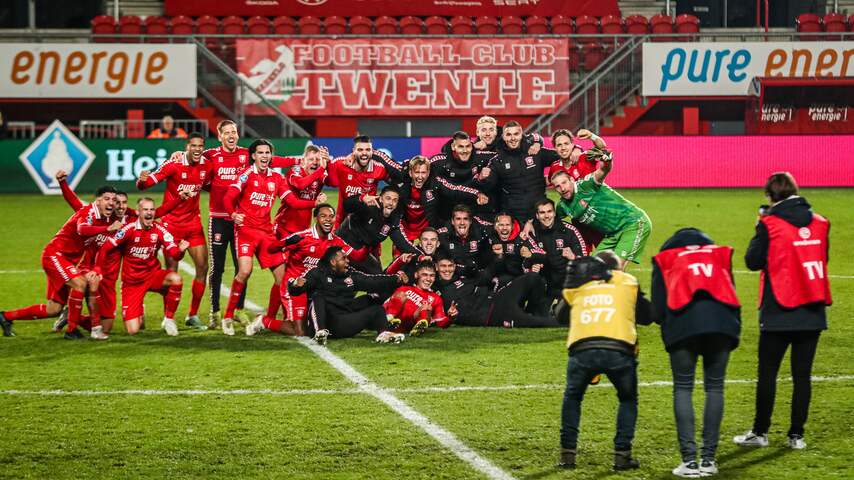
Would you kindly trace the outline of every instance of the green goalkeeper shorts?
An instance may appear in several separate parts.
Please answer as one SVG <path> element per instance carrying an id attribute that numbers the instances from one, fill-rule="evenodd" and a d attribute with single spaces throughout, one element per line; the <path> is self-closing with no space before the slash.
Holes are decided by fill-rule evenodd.
<path id="1" fill-rule="evenodd" d="M 625 260 L 635 263 L 639 263 L 637 259 L 642 254 L 651 231 L 651 221 L 648 216 L 644 215 L 615 234 L 606 236 L 599 244 L 594 253 L 605 250 L 612 250 L 616 255 Z"/>

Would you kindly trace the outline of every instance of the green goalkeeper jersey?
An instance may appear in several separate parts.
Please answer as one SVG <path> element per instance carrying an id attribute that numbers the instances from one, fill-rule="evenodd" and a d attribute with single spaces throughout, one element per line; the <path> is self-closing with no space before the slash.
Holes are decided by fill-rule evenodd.
<path id="1" fill-rule="evenodd" d="M 639 220 L 648 218 L 645 212 L 605 184 L 599 184 L 594 181 L 591 174 L 576 183 L 575 193 L 570 201 L 561 198 L 557 206 L 557 213 L 560 218 L 569 217 L 569 221 L 577 221 L 589 226 L 606 235 L 612 235 L 620 231 L 629 225 L 634 224 Z"/>

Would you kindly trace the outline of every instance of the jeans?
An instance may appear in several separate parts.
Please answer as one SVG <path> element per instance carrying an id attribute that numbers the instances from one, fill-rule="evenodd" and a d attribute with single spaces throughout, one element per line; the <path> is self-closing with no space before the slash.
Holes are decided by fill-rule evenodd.
<path id="1" fill-rule="evenodd" d="M 815 331 L 764 331 L 760 333 L 758 353 L 759 359 L 755 417 L 753 431 L 758 434 L 766 434 L 770 427 L 775 398 L 777 375 L 787 348 L 791 345 L 791 354 L 790 358 L 793 387 L 789 435 L 803 435 L 811 397 L 811 371 L 821 331 Z"/>
<path id="2" fill-rule="evenodd" d="M 703 377 L 705 396 L 705 402 L 703 412 L 703 421 L 701 459 L 714 460 L 718 443 L 724 406 L 723 388 L 730 350 L 729 341 L 715 342 L 714 337 L 705 335 L 690 340 L 704 340 L 687 342 L 670 352 L 670 360 L 674 384 L 673 393 L 673 404 L 681 456 L 684 463 L 696 461 L 697 447 L 695 440 L 695 420 L 692 396 L 694 385 L 696 363 L 699 356 L 703 356 Z"/>
<path id="3" fill-rule="evenodd" d="M 604 373 L 616 389 L 619 402 L 616 424 L 616 433 L 614 439 L 614 451 L 631 451 L 637 417 L 637 362 L 634 356 L 617 350 L 603 349 L 591 349 L 577 352 L 570 355 L 567 367 L 567 380 L 562 409 L 562 420 L 560 439 L 562 448 L 576 449 L 581 413 L 581 403 L 590 381 L 598 374 Z"/>

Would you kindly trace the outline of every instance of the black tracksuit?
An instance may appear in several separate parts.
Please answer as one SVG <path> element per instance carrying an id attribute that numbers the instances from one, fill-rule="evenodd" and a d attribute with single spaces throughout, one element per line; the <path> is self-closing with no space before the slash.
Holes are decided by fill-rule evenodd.
<path id="1" fill-rule="evenodd" d="M 517 150 L 511 150 L 503 145 L 499 146 L 498 153 L 490 162 L 491 172 L 496 178 L 500 210 L 505 211 L 521 223 L 533 218 L 535 213 L 534 204 L 545 197 L 546 182 L 544 176 L 544 171 L 551 165 L 542 149 L 537 155 L 529 155 L 524 142 Z"/>
<path id="2" fill-rule="evenodd" d="M 457 306 L 458 314 L 453 320 L 457 325 L 472 326 L 505 326 L 504 322 L 508 322 L 507 326 L 528 327 L 557 326 L 557 322 L 548 315 L 548 308 L 551 302 L 545 291 L 545 283 L 541 277 L 534 273 L 525 273 L 494 293 L 491 287 L 492 279 L 489 271 L 484 271 L 475 278 L 461 278 L 457 276 L 451 281 L 436 280 L 436 288 L 442 296 L 446 312 L 453 302 Z"/>
<path id="3" fill-rule="evenodd" d="M 532 265 L 536 263 L 544 263 L 545 258 L 542 251 L 534 244 L 529 240 L 522 240 L 517 232 L 513 232 L 507 240 L 501 240 L 497 233 L 493 231 L 491 234 L 491 243 L 494 245 L 501 245 L 502 249 L 501 256 L 495 255 L 493 262 L 493 268 L 498 288 L 502 287 L 514 279 L 529 271 Z M 526 247 L 532 252 L 532 256 L 528 258 L 522 257 L 521 253 L 522 247 Z"/>
<path id="4" fill-rule="evenodd" d="M 473 220 L 466 238 L 461 238 L 451 224 L 439 230 L 439 241 L 441 246 L 452 258 L 456 264 L 459 275 L 465 277 L 472 277 L 489 265 L 494 255 L 491 250 L 490 240 L 483 226 Z"/>
<path id="5" fill-rule="evenodd" d="M 449 189 L 455 187 L 472 190 L 483 193 L 490 199 L 486 205 L 477 205 L 477 195 L 462 200 L 449 196 L 447 191 L 442 192 L 441 203 L 439 214 L 441 219 L 448 220 L 451 214 L 451 210 L 455 204 L 460 203 L 468 205 L 477 216 L 484 220 L 491 221 L 496 211 L 497 205 L 497 196 L 495 190 L 496 182 L 494 177 L 488 177 L 482 180 L 478 176 L 481 169 L 487 165 L 497 152 L 489 150 L 473 151 L 469 160 L 464 162 L 455 157 L 451 149 L 450 141 L 443 146 L 441 153 L 430 158 L 431 164 L 431 176 Z"/>
<path id="6" fill-rule="evenodd" d="M 390 275 L 368 275 L 352 269 L 342 274 L 335 273 L 328 267 L 320 266 L 311 270 L 305 274 L 306 283 L 301 287 L 296 285 L 293 278 L 288 283 L 288 291 L 292 296 L 306 293 L 309 300 L 309 334 L 312 335 L 320 330 L 327 329 L 333 338 L 343 338 L 352 337 L 367 328 L 380 332 L 387 329 L 386 314 L 384 308 L 367 295 L 356 297 L 358 291 L 377 292 L 393 289 L 398 283 L 398 277 Z"/>
<path id="7" fill-rule="evenodd" d="M 566 270 L 569 260 L 562 255 L 563 248 L 569 247 L 576 257 L 587 255 L 580 232 L 572 225 L 555 218 L 552 227 L 546 228 L 537 220 L 533 221 L 534 230 L 531 237 L 532 242 L 540 249 L 544 251 L 545 261 L 544 267 L 541 273 L 545 276 L 548 286 L 549 295 L 556 299 L 562 298 L 562 291 L 566 274 Z"/>
<path id="8" fill-rule="evenodd" d="M 759 357 L 756 408 L 753 431 L 758 434 L 767 433 L 770 426 L 774 403 L 777 373 L 787 349 L 791 345 L 791 364 L 793 383 L 791 421 L 789 435 L 803 435 L 808 413 L 811 394 L 811 371 L 821 330 L 827 329 L 826 308 L 824 303 L 809 304 L 789 310 L 779 305 L 771 290 L 770 281 L 767 275 L 763 287 L 763 300 L 759 313 L 760 336 L 758 353 Z M 805 227 L 811 223 L 813 215 L 810 205 L 803 197 L 796 196 L 782 201 L 771 208 L 767 214 L 777 216 L 797 227 Z M 751 270 L 761 270 L 767 267 L 768 262 L 775 259 L 768 259 L 769 238 L 767 229 L 762 222 L 757 222 L 755 236 L 751 239 L 745 255 L 745 264 Z"/>
<path id="9" fill-rule="evenodd" d="M 237 256 L 234 235 L 234 221 L 228 218 L 216 217 L 210 217 L 208 234 L 211 266 L 208 279 L 210 294 L 211 312 L 220 312 L 220 290 L 225 267 L 226 253 L 230 252 L 234 267 L 237 269 Z M 237 305 L 237 309 L 243 309 L 245 296 L 248 289 L 244 288 Z"/>
<path id="10" fill-rule="evenodd" d="M 367 248 L 372 249 L 381 244 L 386 238 L 390 237 L 397 248 L 404 253 L 419 253 L 418 249 L 410 242 L 406 238 L 400 230 L 400 208 L 396 209 L 389 217 L 384 217 L 382 209 L 372 205 L 367 205 L 357 196 L 352 196 L 345 199 L 343 203 L 343 208 L 348 215 L 335 233 L 349 245 L 355 249 Z M 379 260 L 372 256 L 365 260 L 358 263 L 362 270 L 371 273 L 378 273 L 382 271 Z"/>

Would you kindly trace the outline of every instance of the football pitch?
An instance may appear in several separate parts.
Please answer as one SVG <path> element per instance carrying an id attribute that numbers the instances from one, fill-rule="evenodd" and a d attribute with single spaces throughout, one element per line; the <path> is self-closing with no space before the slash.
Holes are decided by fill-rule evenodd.
<path id="1" fill-rule="evenodd" d="M 673 478 L 669 471 L 680 462 L 672 409 L 669 362 L 657 326 L 639 327 L 639 415 L 634 450 L 642 469 L 619 474 L 610 471 L 617 399 L 607 382 L 589 389 L 584 402 L 577 470 L 565 471 L 555 468 L 566 362 L 565 329 L 486 329 L 454 327 L 395 345 L 376 345 L 369 331 L 354 339 L 332 340 L 326 348 L 274 334 L 226 337 L 219 331 L 196 332 L 183 327 L 191 276 L 185 271 L 184 297 L 176 315 L 181 334 L 176 339 L 159 330 L 162 299 L 153 293 L 147 297 L 147 330 L 136 337 L 125 336 L 119 320 L 108 342 L 68 341 L 49 330 L 53 320 L 15 322 L 16 338 L 0 338 L 0 478 L 546 478 Z M 832 222 L 829 271 L 835 305 L 829 309 L 829 330 L 822 335 L 815 363 L 812 404 L 806 430 L 807 450 L 795 451 L 785 448 L 791 390 L 788 360 L 783 360 L 768 448 L 740 449 L 730 439 L 752 427 L 758 331 L 756 308 L 758 276 L 745 270 L 742 257 L 753 230 L 758 205 L 764 201 L 760 190 L 630 190 L 622 192 L 649 213 L 654 226 L 642 263 L 629 269 L 649 292 L 649 259 L 677 228 L 696 225 L 719 243 L 734 246 L 735 281 L 743 308 L 742 344 L 731 356 L 725 391 L 725 410 L 718 456 L 722 478 L 852 478 L 854 365 L 849 359 L 854 347 L 854 256 L 849 252 L 854 244 L 854 189 L 804 189 L 803 195 Z M 60 197 L 2 195 L 0 199 L 0 218 L 5 219 L 0 240 L 0 310 L 44 302 L 44 276 L 40 267 L 41 250 L 72 212 Z M 265 307 L 273 277 L 255 266 L 246 299 Z M 702 420 L 702 388 L 695 389 L 698 441 Z M 229 264 L 223 282 L 229 287 L 233 273 Z M 207 321 L 207 299 L 200 310 Z M 131 206 L 140 195 L 131 193 Z"/>

